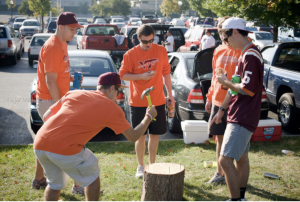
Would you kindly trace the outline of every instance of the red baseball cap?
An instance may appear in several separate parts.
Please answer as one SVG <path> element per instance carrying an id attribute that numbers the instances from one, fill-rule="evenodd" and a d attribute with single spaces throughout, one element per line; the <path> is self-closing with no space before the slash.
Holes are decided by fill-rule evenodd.
<path id="1" fill-rule="evenodd" d="M 128 88 L 128 86 L 121 85 L 121 81 L 120 76 L 118 73 L 113 72 L 109 72 L 107 73 L 101 74 L 98 79 L 98 85 L 117 85 L 121 87 L 122 88 Z"/>
<path id="2" fill-rule="evenodd" d="M 79 24 L 78 23 L 77 19 L 75 14 L 70 12 L 65 12 L 63 13 L 62 13 L 58 16 L 57 21 L 57 25 L 66 25 L 70 27 L 78 28 L 79 27 L 83 28 L 85 26 L 83 26 Z"/>

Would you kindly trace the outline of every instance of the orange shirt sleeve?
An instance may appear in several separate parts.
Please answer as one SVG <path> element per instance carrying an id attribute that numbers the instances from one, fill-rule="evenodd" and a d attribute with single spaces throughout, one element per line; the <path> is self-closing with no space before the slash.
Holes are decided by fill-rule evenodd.
<path id="1" fill-rule="evenodd" d="M 217 57 L 215 54 L 215 50 L 214 53 L 214 55 L 212 63 L 212 74 L 213 74 L 211 82 L 211 87 L 209 89 L 207 94 L 206 95 L 208 101 L 212 102 L 212 98 L 214 91 L 214 82 L 215 84 L 214 80 L 216 79 L 215 76 L 216 63 Z"/>
<path id="2" fill-rule="evenodd" d="M 162 56 L 164 58 L 162 58 L 164 62 L 163 64 L 163 68 L 162 75 L 166 75 L 170 74 L 170 68 L 171 70 L 170 65 L 168 59 L 168 57 L 167 52 L 165 48 L 162 48 L 162 53 L 163 51 Z"/>
<path id="3" fill-rule="evenodd" d="M 106 126 L 112 129 L 116 134 L 120 134 L 122 133 L 131 127 L 131 126 L 126 119 L 125 115 L 121 108 L 118 106 L 116 106 L 116 109 L 111 118 L 110 117 L 106 125 Z"/>
<path id="4" fill-rule="evenodd" d="M 51 46 L 44 50 L 44 52 L 42 61 L 44 64 L 44 73 L 53 72 L 57 73 L 58 74 L 61 70 L 61 65 L 60 65 L 62 62 L 64 54 L 62 53 L 62 49 L 57 46 Z"/>
<path id="5" fill-rule="evenodd" d="M 121 63 L 121 67 L 119 71 L 119 73 L 121 78 L 121 80 L 123 76 L 128 73 L 132 73 L 132 70 L 133 72 L 132 66 L 130 62 L 129 54 L 127 53 L 129 53 L 128 51 L 125 55 L 124 53 L 123 60 Z"/>

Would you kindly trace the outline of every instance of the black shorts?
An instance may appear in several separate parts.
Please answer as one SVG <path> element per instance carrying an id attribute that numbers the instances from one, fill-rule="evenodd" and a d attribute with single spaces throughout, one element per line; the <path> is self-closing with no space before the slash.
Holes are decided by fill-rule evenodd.
<path id="1" fill-rule="evenodd" d="M 211 121 L 213 118 L 217 113 L 219 109 L 219 107 L 215 105 L 212 104 L 210 117 L 208 123 L 208 131 L 209 135 L 224 135 L 227 124 L 227 114 L 228 110 L 227 108 L 224 112 L 224 114 L 221 120 L 223 121 L 219 124 L 213 123 L 211 127 L 210 126 Z"/>
<path id="2" fill-rule="evenodd" d="M 161 105 L 159 106 L 155 106 L 155 107 L 157 111 L 156 121 L 153 120 L 150 124 L 148 128 L 149 130 L 149 134 L 156 135 L 164 135 L 167 131 L 166 120 L 165 105 Z M 133 129 L 134 128 L 141 123 L 145 116 L 147 107 L 136 107 L 130 106 L 130 116 Z M 146 129 L 145 135 L 147 134 L 147 130 Z"/>

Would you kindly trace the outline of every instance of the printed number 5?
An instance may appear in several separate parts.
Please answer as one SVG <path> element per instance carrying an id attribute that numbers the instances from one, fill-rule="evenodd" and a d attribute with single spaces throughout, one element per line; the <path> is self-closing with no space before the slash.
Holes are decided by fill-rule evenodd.
<path id="1" fill-rule="evenodd" d="M 252 72 L 248 71 L 245 71 L 245 75 L 243 79 L 243 83 L 246 84 L 248 84 L 250 81 L 250 77 L 247 75 L 252 75 Z"/>

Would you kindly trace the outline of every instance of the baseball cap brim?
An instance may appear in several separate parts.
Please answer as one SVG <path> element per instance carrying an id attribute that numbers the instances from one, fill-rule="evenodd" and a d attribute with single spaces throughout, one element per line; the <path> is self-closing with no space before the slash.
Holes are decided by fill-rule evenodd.
<path id="1" fill-rule="evenodd" d="M 78 27 L 82 28 L 85 27 L 77 23 L 73 23 L 75 24 L 67 24 L 67 26 L 74 28 L 78 28 Z"/>

